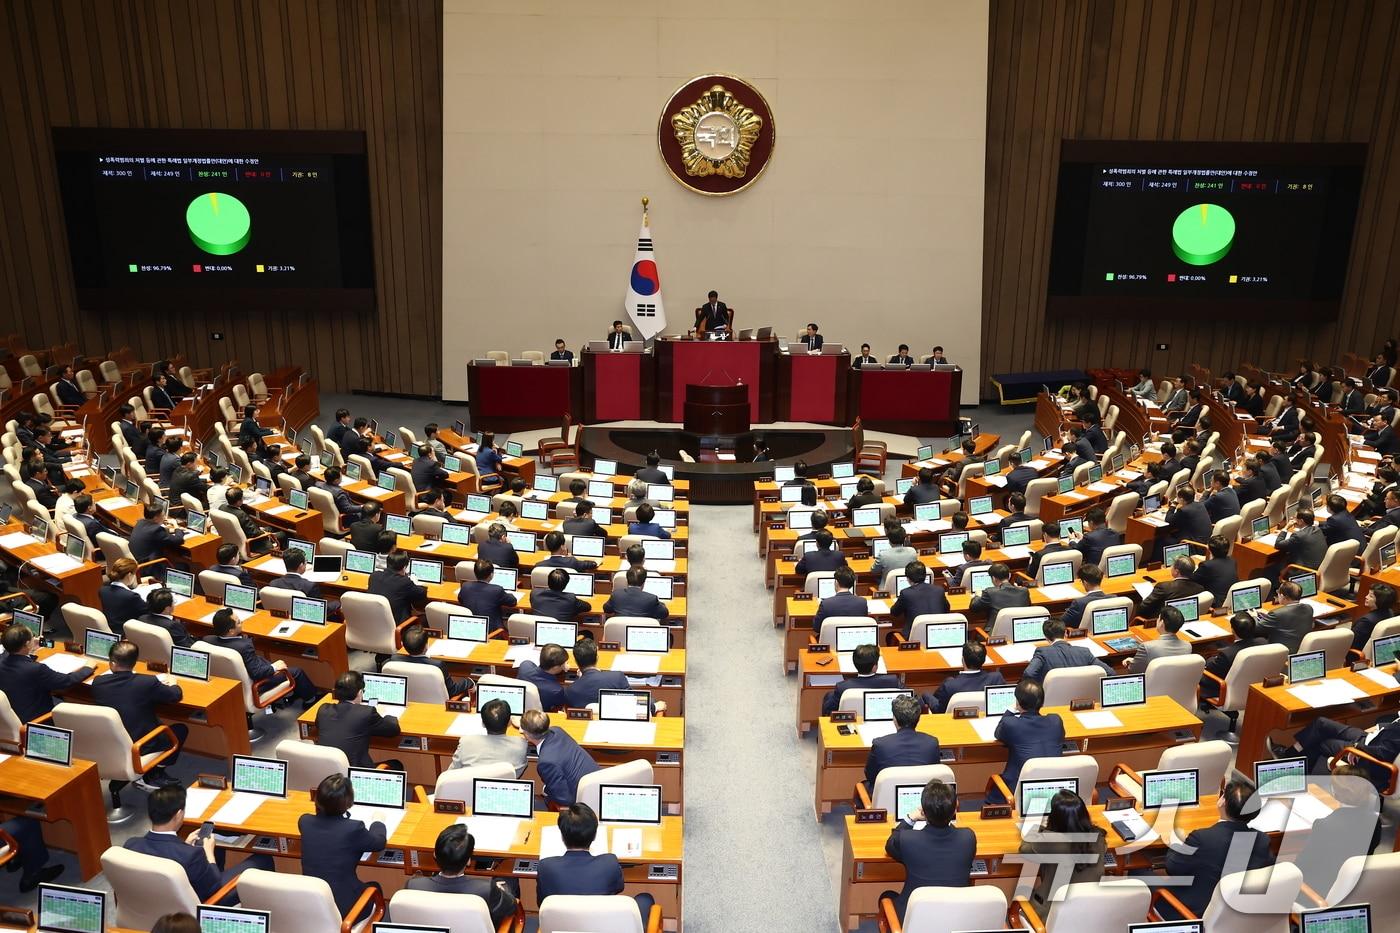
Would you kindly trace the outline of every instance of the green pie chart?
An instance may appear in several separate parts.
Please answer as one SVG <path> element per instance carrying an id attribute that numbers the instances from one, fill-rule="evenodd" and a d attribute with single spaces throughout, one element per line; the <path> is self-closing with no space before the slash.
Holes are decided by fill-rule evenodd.
<path id="1" fill-rule="evenodd" d="M 250 214 L 246 206 L 233 195 L 217 192 L 198 195 L 187 207 L 185 220 L 192 240 L 201 250 L 214 255 L 224 256 L 235 254 L 245 247 L 249 241 L 251 228 Z"/>
<path id="2" fill-rule="evenodd" d="M 1235 220 L 1228 210 L 1220 205 L 1202 203 L 1187 208 L 1176 217 L 1172 230 L 1172 244 L 1175 255 L 1184 262 L 1192 265 L 1203 266 L 1215 263 L 1227 255 L 1233 245 L 1236 229 Z"/>

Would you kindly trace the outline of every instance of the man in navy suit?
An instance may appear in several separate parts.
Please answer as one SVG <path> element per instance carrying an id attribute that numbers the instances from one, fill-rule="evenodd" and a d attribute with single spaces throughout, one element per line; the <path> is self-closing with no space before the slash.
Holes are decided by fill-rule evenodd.
<path id="1" fill-rule="evenodd" d="M 599 770 L 599 765 L 560 727 L 550 727 L 548 715 L 538 710 L 527 710 L 521 717 L 520 730 L 530 744 L 535 747 L 537 756 L 537 770 L 544 787 L 544 794 L 550 802 L 566 807 L 575 802 L 579 782 L 582 777 Z"/>
<path id="2" fill-rule="evenodd" d="M 898 675 L 876 673 L 881 657 L 879 647 L 873 644 L 858 645 L 852 653 L 852 664 L 855 669 L 855 676 L 844 679 L 824 696 L 822 704 L 822 716 L 828 716 L 838 709 L 842 695 L 847 689 L 898 689 L 903 686 Z"/>
<path id="3" fill-rule="evenodd" d="M 565 670 L 569 659 L 568 651 L 562 646 L 555 644 L 547 644 L 540 647 L 540 659 L 538 664 L 527 660 L 521 662 L 518 668 L 518 678 L 535 684 L 540 696 L 542 708 L 547 712 L 557 711 L 565 707 L 567 700 L 564 686 L 560 683 L 559 678 Z"/>
<path id="4" fill-rule="evenodd" d="M 163 524 L 164 510 L 162 506 L 148 502 L 143 508 L 143 518 L 133 527 L 128 544 L 133 557 L 141 563 L 162 557 L 167 547 L 174 548 L 179 547 L 186 534 L 181 531 L 172 531 Z"/>
<path id="5" fill-rule="evenodd" d="M 982 642 L 970 640 L 962 646 L 963 669 L 958 673 L 944 679 L 933 694 L 923 694 L 923 701 L 933 713 L 944 713 L 952 697 L 963 692 L 980 692 L 987 686 L 1001 685 L 1005 683 L 1003 676 L 999 670 L 983 671 L 986 658 L 986 647 Z"/>
<path id="6" fill-rule="evenodd" d="M 322 879 L 329 886 L 337 907 L 343 918 L 351 925 L 366 918 L 367 910 L 354 917 L 351 912 L 368 885 L 358 876 L 357 869 L 361 853 L 382 851 L 387 841 L 387 827 L 378 819 L 367 827 L 361 819 L 347 817 L 355 799 L 353 787 L 347 775 L 336 773 L 325 777 L 315 790 L 315 813 L 303 813 L 296 822 L 302 845 L 301 875 Z"/>
<path id="7" fill-rule="evenodd" d="M 201 841 L 198 837 L 199 831 L 195 830 L 182 840 L 178 833 L 185 819 L 186 789 L 176 784 L 156 789 L 147 799 L 148 814 L 152 827 L 145 835 L 128 838 L 123 846 L 129 850 L 175 862 L 184 873 L 199 900 L 204 902 L 231 879 L 249 868 L 275 872 L 275 865 L 270 855 L 258 854 L 239 862 L 232 870 L 220 867 L 213 834 Z M 237 892 L 232 892 L 219 903 L 230 905 L 238 903 Z"/>
<path id="8" fill-rule="evenodd" d="M 1344 498 L 1334 493 L 1327 497 L 1326 504 L 1329 514 L 1321 526 L 1328 546 L 1346 540 L 1355 540 L 1363 548 L 1367 537 L 1354 516 L 1350 514 L 1348 504 Z"/>
<path id="9" fill-rule="evenodd" d="M 1275 747 L 1275 752 L 1283 752 L 1279 757 L 1288 757 L 1296 754 L 1308 758 L 1310 773 L 1322 774 L 1330 770 L 1330 760 L 1347 747 L 1355 747 L 1381 762 L 1395 762 L 1400 755 L 1400 720 L 1394 720 L 1365 730 L 1325 717 L 1318 717 L 1298 732 L 1292 745 L 1282 749 Z M 1365 760 L 1359 765 L 1368 772 L 1378 788 L 1383 787 L 1389 776 L 1387 772 Z"/>
<path id="10" fill-rule="evenodd" d="M 1100 507 L 1094 507 L 1088 511 L 1085 517 L 1086 525 L 1091 530 L 1072 540 L 1072 545 L 1082 553 L 1084 564 L 1098 564 L 1105 549 L 1122 543 L 1122 535 L 1106 526 L 1106 511 Z"/>
<path id="11" fill-rule="evenodd" d="M 796 565 L 795 571 L 805 579 L 806 575 L 815 571 L 831 571 L 847 565 L 846 558 L 840 549 L 833 547 L 834 535 L 824 528 L 813 533 L 812 538 L 816 545 L 815 549 L 808 548 Z"/>
<path id="12" fill-rule="evenodd" d="M 1215 605 L 1220 606 L 1224 604 L 1226 591 L 1239 579 L 1237 566 L 1233 558 L 1229 556 L 1231 544 L 1230 540 L 1220 535 L 1212 535 L 1207 543 L 1210 556 L 1195 567 L 1190 577 L 1192 581 L 1212 593 Z"/>
<path id="13" fill-rule="evenodd" d="M 856 583 L 856 575 L 851 568 L 844 566 L 837 569 L 834 577 L 836 592 L 831 596 L 821 601 L 813 623 L 813 632 L 819 639 L 823 622 L 828 618 L 853 616 L 858 617 L 869 616 L 868 607 L 865 599 L 855 595 L 853 591 Z"/>
<path id="14" fill-rule="evenodd" d="M 92 497 L 86 493 L 81 493 L 74 497 L 74 516 L 83 527 L 87 534 L 89 541 L 94 547 L 98 546 L 97 536 L 98 532 L 104 532 L 108 529 L 92 514 L 93 504 Z"/>
<path id="15" fill-rule="evenodd" d="M 593 518 L 594 504 L 587 500 L 582 500 L 576 504 L 573 517 L 564 520 L 561 527 L 563 533 L 570 536 L 607 537 L 607 530 Z"/>
<path id="16" fill-rule="evenodd" d="M 1059 523 L 1054 521 L 1044 523 L 1042 530 L 1043 547 L 1031 555 L 1027 573 L 1033 580 L 1037 578 L 1040 568 L 1047 559 L 1053 563 L 1054 555 L 1075 550 L 1061 541 Z"/>
<path id="17" fill-rule="evenodd" d="M 985 589 L 971 600 L 969 606 L 970 610 L 986 612 L 987 618 L 987 627 L 989 631 L 994 628 L 1000 611 L 1004 609 L 1029 607 L 1031 603 L 1029 590 L 1010 583 L 1010 570 L 1006 564 L 998 562 L 991 565 L 989 569 L 992 585 Z"/>
<path id="18" fill-rule="evenodd" d="M 927 567 L 916 559 L 905 566 L 905 574 L 908 584 L 900 594 L 891 608 L 891 615 L 905 620 L 903 635 L 907 640 L 910 636 L 913 620 L 921 615 L 946 613 L 950 611 L 945 588 L 938 583 L 929 580 Z"/>
<path id="19" fill-rule="evenodd" d="M 393 662 L 419 664 L 436 668 L 440 672 L 448 697 L 459 697 L 475 688 L 469 678 L 459 680 L 451 676 L 445 663 L 441 659 L 429 657 L 425 654 L 429 643 L 427 631 L 421 625 L 415 624 L 405 629 L 401 637 L 404 654 L 391 657 Z"/>
<path id="20" fill-rule="evenodd" d="M 952 788 L 935 778 L 924 787 L 920 810 L 895 823 L 886 844 L 886 852 L 894 860 L 904 865 L 906 878 L 903 888 L 899 893 L 889 892 L 880 898 L 890 897 L 902 921 L 909 897 L 917 889 L 923 887 L 965 887 L 971 884 L 971 872 L 977 844 L 976 834 L 969 828 L 951 826 L 957 810 L 957 800 Z M 918 821 L 927 821 L 922 828 L 914 828 Z"/>
<path id="21" fill-rule="evenodd" d="M 491 630 L 503 628 L 503 610 L 515 607 L 518 602 L 514 594 L 491 582 L 495 569 L 491 561 L 478 558 L 473 566 L 475 581 L 463 581 L 459 588 L 458 603 L 474 614 L 489 619 Z"/>
<path id="22" fill-rule="evenodd" d="M 1106 594 L 1100 587 L 1104 574 L 1097 563 L 1083 562 L 1080 567 L 1078 578 L 1085 595 L 1077 598 L 1070 603 L 1061 618 L 1066 628 L 1079 628 L 1085 624 L 1084 614 L 1088 605 L 1095 600 L 1106 598 Z"/>
<path id="23" fill-rule="evenodd" d="M 667 539 L 671 539 L 671 533 L 664 527 L 653 521 L 656 511 L 650 503 L 644 503 L 636 508 L 635 520 L 629 523 L 627 534 Z"/>
<path id="24" fill-rule="evenodd" d="M 1213 471 L 1211 477 L 1210 492 L 1204 499 L 1203 504 L 1212 523 L 1218 522 L 1225 518 L 1240 514 L 1241 503 L 1238 494 L 1230 485 L 1229 469 L 1222 467 Z"/>
<path id="25" fill-rule="evenodd" d="M 343 522 L 347 526 L 356 522 L 362 517 L 363 510 L 352 501 L 348 493 L 340 486 L 341 472 L 338 468 L 332 466 L 325 469 L 321 480 L 316 487 L 329 494 Z"/>
<path id="26" fill-rule="evenodd" d="M 1236 494 L 1239 502 L 1242 507 L 1255 499 L 1266 499 L 1269 493 L 1266 479 L 1263 474 L 1262 464 L 1255 457 L 1250 457 L 1245 460 L 1243 471 L 1237 480 Z"/>
<path id="27" fill-rule="evenodd" d="M 889 767 L 930 765 L 941 763 L 940 743 L 936 737 L 918 730 L 921 713 L 920 699 L 902 694 L 893 700 L 891 707 L 896 729 L 894 733 L 878 737 L 872 743 L 865 767 L 865 785 L 868 790 L 873 790 L 876 779 L 882 770 Z"/>
<path id="28" fill-rule="evenodd" d="M 1203 504 L 1195 501 L 1195 491 L 1187 484 L 1183 484 L 1176 490 L 1173 500 L 1173 507 L 1167 511 L 1165 518 L 1167 534 L 1162 540 L 1163 547 L 1178 544 L 1185 540 L 1205 542 L 1212 530 L 1212 522 Z"/>
<path id="29" fill-rule="evenodd" d="M 648 573 L 645 568 L 633 566 L 626 571 L 627 586 L 614 590 L 604 605 L 604 613 L 610 616 L 647 617 L 663 622 L 669 617 L 669 610 L 657 596 L 642 588 Z"/>
<path id="30" fill-rule="evenodd" d="M 333 689 L 334 703 L 325 704 L 316 711 L 316 745 L 338 748 L 345 753 L 350 764 L 355 767 L 374 768 L 375 764 L 369 753 L 371 737 L 394 737 L 400 735 L 400 727 L 396 716 L 381 716 L 377 710 L 363 701 L 364 677 L 359 671 L 348 671 L 338 676 Z"/>
<path id="31" fill-rule="evenodd" d="M 308 579 L 303 575 L 306 565 L 305 553 L 296 549 L 288 549 L 283 554 L 284 574 L 272 580 L 270 586 L 299 592 L 309 598 L 325 599 L 321 585 Z M 327 613 L 339 612 L 340 606 L 339 600 L 327 600 Z"/>
<path id="32" fill-rule="evenodd" d="M 81 407 L 86 401 L 86 395 L 77 383 L 73 367 L 69 365 L 64 367 L 61 377 L 55 388 L 61 403 L 65 406 Z"/>
<path id="33" fill-rule="evenodd" d="M 0 659 L 0 692 L 4 693 L 20 722 L 27 723 L 53 710 L 53 693 L 65 690 L 85 681 L 94 674 L 94 666 L 85 665 L 70 673 L 64 674 L 38 662 L 33 655 L 38 650 L 39 640 L 26 626 L 12 622 L 0 637 L 5 653 Z"/>
<path id="34" fill-rule="evenodd" d="M 99 596 L 108 625 L 114 632 L 121 634 L 126 621 L 137 618 L 145 612 L 146 606 L 145 599 L 133 590 L 139 583 L 139 566 L 136 561 L 129 558 L 118 558 L 112 565 L 112 579 L 100 587 Z"/>
<path id="35" fill-rule="evenodd" d="M 294 685 L 292 696 L 301 701 L 304 708 L 309 708 L 322 693 L 300 668 L 287 666 L 284 660 L 272 662 L 258 654 L 251 638 L 243 634 L 240 621 L 231 609 L 220 609 L 214 615 L 212 621 L 213 634 L 205 637 L 204 642 L 233 650 L 240 655 L 249 678 L 255 682 L 269 679 L 284 671 L 290 676 Z"/>
<path id="36" fill-rule="evenodd" d="M 547 575 L 547 589 L 532 589 L 530 611 L 534 615 L 544 616 L 565 622 L 571 622 L 592 611 L 589 602 L 565 591 L 569 578 L 569 572 L 561 568 L 555 568 Z"/>
<path id="37" fill-rule="evenodd" d="M 557 822 L 566 850 L 563 855 L 542 859 L 538 864 L 537 895 L 540 902 L 552 895 L 615 895 L 624 893 L 624 881 L 621 866 L 616 855 L 609 853 L 594 856 L 589 852 L 597 836 L 598 818 L 587 804 L 573 803 L 559 811 Z M 643 929 L 647 927 L 654 900 L 653 895 L 642 893 L 635 896 L 642 921 Z"/>
<path id="38" fill-rule="evenodd" d="M 519 568 L 519 555 L 507 540 L 507 528 L 499 523 L 492 523 L 488 529 L 488 539 L 478 544 L 478 558 L 487 560 L 497 567 Z M 546 546 L 554 532 L 546 536 Z"/>
<path id="39" fill-rule="evenodd" d="M 370 575 L 368 590 L 369 594 L 384 596 L 388 601 L 395 624 L 405 622 L 416 608 L 426 604 L 428 597 L 427 589 L 413 580 L 408 574 L 409 558 L 408 552 L 396 548 L 386 556 L 386 570 L 376 570 Z"/>
<path id="40" fill-rule="evenodd" d="M 98 705 L 115 709 L 130 737 L 134 742 L 162 725 L 156 715 L 156 706 L 163 704 L 177 703 L 183 699 L 183 691 L 172 675 L 135 674 L 134 667 L 139 658 L 139 649 L 135 643 L 123 639 L 112 646 L 109 656 L 110 671 L 94 679 L 91 686 L 92 699 Z M 143 789 L 151 790 L 172 782 L 181 783 L 166 773 L 166 768 L 174 763 L 189 732 L 188 726 L 182 723 L 170 723 L 169 727 L 175 736 L 175 752 L 160 765 L 152 768 L 135 783 Z M 162 735 L 145 743 L 139 750 L 144 755 L 171 748 L 170 738 Z"/>
<path id="41" fill-rule="evenodd" d="M 1111 668 L 1092 654 L 1088 648 L 1073 644 L 1065 640 L 1065 624 L 1062 620 L 1050 618 L 1044 622 L 1042 628 L 1043 634 L 1050 644 L 1037 647 L 1023 674 L 1024 678 L 1041 682 L 1051 670 L 1094 665 L 1108 673 L 1112 673 Z"/>
<path id="42" fill-rule="evenodd" d="M 1064 724 L 1058 714 L 1042 715 L 1040 711 L 1044 701 L 1044 689 L 1037 680 L 1026 678 L 1018 682 L 1015 693 L 1016 705 L 1004 713 L 995 730 L 995 738 L 1008 748 L 1007 764 L 1001 775 L 1006 787 L 1014 794 L 1022 767 L 1030 759 L 1040 757 L 1059 757 L 1064 739 Z M 987 803 L 1003 802 L 1001 792 L 994 787 L 987 793 Z"/>
<path id="43" fill-rule="evenodd" d="M 1006 476 L 1005 490 L 1008 494 L 1015 493 L 1024 494 L 1027 484 L 1039 476 L 1038 472 L 1032 467 L 1023 465 L 1019 452 L 1013 452 L 1007 456 L 1007 463 L 1010 469 Z"/>
<path id="44" fill-rule="evenodd" d="M 576 679 L 564 687 L 568 707 L 583 708 L 590 704 L 598 702 L 600 690 L 631 690 L 626 674 L 620 671 L 604 671 L 597 668 L 598 646 L 591 638 L 583 638 L 576 642 L 573 648 L 574 661 L 580 672 Z"/>
<path id="45" fill-rule="evenodd" d="M 250 573 L 238 563 L 238 548 L 236 544 L 229 543 L 221 545 L 216 553 L 217 562 L 211 569 L 234 577 L 241 585 L 248 586 L 255 585 Z"/>
<path id="46" fill-rule="evenodd" d="M 568 539 L 562 532 L 552 531 L 546 535 L 543 542 L 550 555 L 537 563 L 535 567 L 559 567 L 579 572 L 592 572 L 598 567 L 596 561 L 580 559 L 569 554 L 567 546 Z"/>
<path id="47" fill-rule="evenodd" d="M 1177 899 L 1197 917 L 1203 915 L 1223 875 L 1267 867 L 1273 863 L 1267 835 L 1250 829 L 1245 811 L 1254 794 L 1254 786 L 1241 778 L 1229 782 L 1217 800 L 1220 821 L 1211 826 L 1191 832 L 1186 838 L 1183 849 L 1168 848 L 1166 863 L 1167 874 L 1192 879 L 1189 886 L 1171 888 Z M 1235 847 L 1236 834 L 1247 834 L 1248 847 Z"/>

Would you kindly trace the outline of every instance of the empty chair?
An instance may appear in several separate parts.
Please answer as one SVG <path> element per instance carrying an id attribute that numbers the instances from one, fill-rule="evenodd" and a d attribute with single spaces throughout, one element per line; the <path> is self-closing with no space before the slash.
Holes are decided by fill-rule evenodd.
<path id="1" fill-rule="evenodd" d="M 1317 630 L 1305 634 L 1300 642 L 1299 653 L 1324 650 L 1326 659 L 1326 669 L 1332 670 L 1345 666 L 1348 652 L 1351 646 L 1353 638 L 1353 631 L 1345 626 L 1328 630 Z"/>
<path id="2" fill-rule="evenodd" d="M 252 717 L 291 694 L 295 685 L 290 674 L 285 671 L 279 671 L 276 676 L 255 683 L 248 673 L 241 654 L 231 649 L 217 644 L 207 644 L 203 647 L 210 655 L 210 674 L 235 681 L 241 684 L 245 710 L 250 722 L 249 736 L 252 741 L 260 741 L 266 731 L 252 724 Z"/>
<path id="3" fill-rule="evenodd" d="M 135 815 L 135 809 L 121 804 L 120 791 L 125 785 L 139 779 L 178 752 L 178 739 L 165 724 L 133 742 L 116 710 L 109 707 L 68 702 L 61 702 L 53 708 L 53 723 L 59 727 L 73 730 L 72 757 L 95 761 L 100 779 L 111 781 L 109 788 L 112 808 L 108 815 L 108 823 L 122 823 Z M 170 745 L 162 750 L 143 754 L 140 747 L 163 734 Z"/>
<path id="4" fill-rule="evenodd" d="M 949 766 L 941 764 L 897 766 L 882 768 L 875 780 L 874 787 L 867 793 L 863 782 L 857 782 L 856 788 L 857 796 L 861 798 L 863 807 L 884 809 L 892 815 L 896 812 L 896 797 L 899 785 L 925 785 L 931 780 L 939 780 L 947 784 L 955 784 L 955 774 Z"/>
<path id="5" fill-rule="evenodd" d="M 407 698 L 409 702 L 421 702 L 442 705 L 449 699 L 448 692 L 441 671 L 433 665 L 402 661 L 390 661 L 383 665 L 382 672 L 407 677 Z"/>
<path id="6" fill-rule="evenodd" d="M 1126 930 L 1130 924 L 1142 922 L 1147 915 L 1151 901 L 1151 890 L 1143 882 L 1136 879 L 1118 879 L 1095 882 L 1066 884 L 1061 890 L 1061 898 L 1045 922 L 1039 917 L 1028 898 L 1016 897 L 1014 912 L 1019 912 L 1032 929 L 1053 933 L 1062 933 L 1089 930 Z M 1215 928 L 1206 927 L 1213 933 Z"/>
<path id="7" fill-rule="evenodd" d="M 1135 492 L 1125 492 L 1113 497 L 1106 511 L 1105 524 L 1115 532 L 1122 534 L 1126 532 L 1127 522 L 1141 501 L 1139 494 Z"/>
<path id="8" fill-rule="evenodd" d="M 116 905 L 114 925 L 133 930 L 149 930 L 161 916 L 175 911 L 195 915 L 200 901 L 185 872 L 173 869 L 172 860 L 113 845 L 100 856 L 104 876 L 112 888 Z"/>
<path id="9" fill-rule="evenodd" d="M 654 783 L 654 771 L 651 763 L 644 759 L 637 759 L 595 771 L 582 777 L 579 782 L 576 793 L 577 801 L 588 805 L 596 814 L 600 809 L 600 789 L 603 784 L 613 785 L 618 784 L 646 785 Z"/>
<path id="10" fill-rule="evenodd" d="M 280 741 L 274 751 L 274 757 L 288 762 L 287 786 L 289 790 L 309 791 L 317 787 L 324 778 L 336 773 L 349 775 L 349 763 L 346 754 L 338 748 L 318 745 L 293 738 Z"/>
<path id="11" fill-rule="evenodd" d="M 881 928 L 893 933 L 953 933 L 965 930 L 991 930 L 1004 928 L 1008 906 L 1006 896 L 1000 889 L 992 885 L 977 885 L 962 888 L 924 887 L 915 889 L 908 898 L 902 926 L 892 899 L 882 899 L 880 903 Z"/>
<path id="12" fill-rule="evenodd" d="M 1202 655 L 1190 654 L 1182 656 L 1157 658 L 1148 663 L 1145 673 L 1146 696 L 1170 696 L 1186 710 L 1193 711 L 1197 708 L 1199 684 L 1205 665 L 1205 659 Z"/>
<path id="13" fill-rule="evenodd" d="M 1024 514 L 1029 517 L 1039 517 L 1042 499 L 1047 496 L 1052 496 L 1056 494 L 1058 482 L 1055 477 L 1045 477 L 1032 480 L 1026 485 Z"/>
<path id="14" fill-rule="evenodd" d="M 1016 788 L 1007 788 L 999 773 L 992 776 L 991 782 L 1013 806 L 1019 799 L 1020 786 L 1028 781 L 1056 779 L 1073 777 L 1077 779 L 1080 797 L 1089 805 L 1093 803 L 1099 768 L 1098 761 L 1093 756 L 1080 754 L 1060 757 L 1038 757 L 1028 759 L 1021 769 Z"/>
<path id="15" fill-rule="evenodd" d="M 1373 917 L 1393 917 L 1400 908 L 1400 851 L 1373 855 L 1354 855 L 1344 861 L 1329 892 L 1321 892 L 1325 906 L 1367 903 L 1371 905 Z"/>
<path id="16" fill-rule="evenodd" d="M 496 933 L 486 901 L 477 895 L 403 889 L 394 894 L 389 903 L 389 909 L 394 922 L 398 924 L 413 925 L 423 928 L 446 928 L 449 933 Z"/>
<path id="17" fill-rule="evenodd" d="M 343 517 L 340 513 L 330 492 L 317 487 L 313 487 L 307 491 L 310 506 L 321 514 L 322 518 L 323 530 L 326 534 L 335 537 L 342 537 L 348 532 L 348 528 Z"/>
<path id="18" fill-rule="evenodd" d="M 614 616 L 604 621 L 603 641 L 610 642 L 625 643 L 627 626 L 647 626 L 660 627 L 661 623 L 650 617 L 626 616 Z"/>
<path id="19" fill-rule="evenodd" d="M 0 748 L 9 753 L 19 750 L 22 743 L 22 735 L 24 727 L 10 703 L 6 694 L 0 691 Z"/>
<path id="20" fill-rule="evenodd" d="M 1226 592 L 1225 597 L 1220 606 L 1228 611 L 1232 611 L 1232 601 L 1236 592 L 1256 586 L 1260 587 L 1260 599 L 1261 605 L 1269 599 L 1271 588 L 1270 581 L 1264 578 L 1251 578 L 1246 580 L 1242 580 L 1230 585 Z"/>
<path id="21" fill-rule="evenodd" d="M 1164 749 L 1154 770 L 1198 769 L 1198 787 L 1201 793 L 1207 795 L 1217 793 L 1223 784 L 1234 753 L 1229 743 L 1219 740 L 1171 746 Z M 1142 800 L 1142 781 L 1140 773 L 1120 763 L 1110 780 L 1110 786 L 1119 793 Z"/>
<path id="22" fill-rule="evenodd" d="M 908 641 L 915 642 L 923 645 L 927 645 L 927 630 L 928 626 L 948 623 L 967 622 L 966 617 L 960 613 L 926 613 L 915 617 L 910 624 L 910 635 Z"/>
<path id="23" fill-rule="evenodd" d="M 540 904 L 538 933 L 650 933 L 661 928 L 661 907 L 655 904 L 644 924 L 637 902 L 632 897 L 620 895 L 550 895 Z"/>
<path id="24" fill-rule="evenodd" d="M 170 660 L 173 643 L 170 632 L 161 626 L 142 622 L 133 619 L 126 622 L 123 628 L 123 637 L 135 643 L 138 649 L 140 661 L 166 663 Z"/>
<path id="25" fill-rule="evenodd" d="M 1285 933 L 1289 928 L 1289 916 L 1303 884 L 1303 875 L 1295 863 L 1281 861 L 1270 867 L 1230 874 L 1221 878 L 1201 918 L 1208 933 Z M 1170 903 L 1178 915 L 1188 919 L 1196 918 L 1166 887 L 1159 889 L 1155 898 Z"/>
<path id="26" fill-rule="evenodd" d="M 878 626 L 877 639 L 882 638 L 892 625 L 888 622 L 881 622 L 877 623 L 875 619 L 868 617 L 832 617 L 825 620 L 822 626 L 820 637 L 820 643 L 836 646 L 838 639 L 837 633 L 840 629 L 849 627 Z"/>
<path id="27" fill-rule="evenodd" d="M 1285 645 L 1271 644 L 1245 648 L 1237 654 L 1224 679 L 1217 677 L 1208 671 L 1202 675 L 1216 682 L 1219 689 L 1219 696 L 1207 698 L 1208 702 L 1231 718 L 1236 726 L 1245 709 L 1250 685 L 1261 682 L 1267 677 L 1282 673 L 1289 653 Z M 1229 740 L 1237 740 L 1237 735 L 1233 733 L 1223 737 Z"/>
<path id="28" fill-rule="evenodd" d="M 1044 705 L 1048 707 L 1069 705 L 1072 700 L 1081 699 L 1097 700 L 1100 692 L 1100 681 L 1107 675 L 1105 671 L 1096 665 L 1086 665 L 1081 667 L 1060 668 L 1049 671 L 1044 678 Z"/>
<path id="29" fill-rule="evenodd" d="M 1329 593 L 1345 593 L 1350 586 L 1349 568 L 1359 549 L 1359 542 L 1349 539 L 1329 545 L 1318 568 L 1318 591 Z"/>
<path id="30" fill-rule="evenodd" d="M 286 931 L 341 931 L 345 933 L 361 933 L 384 917 L 385 907 L 382 891 L 377 885 L 367 885 L 351 912 L 351 916 L 361 916 L 366 908 L 371 910 L 364 921 L 351 927 L 344 922 L 335 902 L 330 886 L 319 878 L 253 869 L 240 873 L 237 887 L 239 900 L 243 908 L 270 911 L 270 930 L 279 933 Z"/>
<path id="31" fill-rule="evenodd" d="M 200 592 L 211 601 L 223 602 L 225 588 L 229 585 L 241 585 L 240 579 L 230 574 L 210 569 L 200 571 L 197 576 Z"/>

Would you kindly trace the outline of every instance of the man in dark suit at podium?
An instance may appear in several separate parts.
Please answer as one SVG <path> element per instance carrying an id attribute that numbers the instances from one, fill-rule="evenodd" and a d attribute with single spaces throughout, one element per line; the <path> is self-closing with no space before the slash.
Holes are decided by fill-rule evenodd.
<path id="1" fill-rule="evenodd" d="M 574 354 L 566 348 L 565 340 L 561 339 L 556 339 L 555 344 L 555 348 L 550 357 L 550 361 L 563 361 L 572 363 L 574 359 Z"/>
<path id="2" fill-rule="evenodd" d="M 624 344 L 633 340 L 632 336 L 623 329 L 623 322 L 619 320 L 615 320 L 608 335 L 608 345 L 610 350 L 618 350 L 623 349 Z"/>
<path id="3" fill-rule="evenodd" d="M 820 351 L 824 342 L 824 337 L 818 331 L 818 325 L 815 323 L 809 323 L 805 333 L 800 340 L 805 346 L 808 352 Z"/>
<path id="4" fill-rule="evenodd" d="M 878 363 L 877 359 L 871 355 L 871 348 L 869 344 L 861 344 L 861 354 L 852 360 L 852 368 L 859 369 L 865 365 Z"/>
<path id="5" fill-rule="evenodd" d="M 898 348 L 898 353 L 890 357 L 888 362 L 891 364 L 907 366 L 913 365 L 915 361 L 909 354 L 909 348 L 907 344 L 900 344 Z"/>
<path id="6" fill-rule="evenodd" d="M 730 312 L 726 304 L 718 300 L 718 293 L 712 289 L 708 294 L 707 303 L 698 309 L 696 322 L 697 328 L 706 333 L 727 332 L 730 324 L 729 316 Z"/>

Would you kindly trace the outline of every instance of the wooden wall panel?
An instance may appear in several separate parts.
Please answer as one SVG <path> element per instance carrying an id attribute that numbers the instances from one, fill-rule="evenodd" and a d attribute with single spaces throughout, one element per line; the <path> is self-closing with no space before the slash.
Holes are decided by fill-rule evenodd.
<path id="1" fill-rule="evenodd" d="M 73 341 L 89 353 L 129 344 L 146 360 L 182 351 L 202 366 L 237 358 L 248 371 L 296 361 L 315 373 L 326 391 L 368 390 L 434 396 L 441 392 L 441 0 L 5 0 L 0 9 L 0 182 L 0 335 L 17 331 L 35 348 Z M 335 317 L 291 312 L 230 315 L 191 308 L 180 314 L 105 315 L 81 309 L 75 303 L 49 132 L 53 126 L 363 130 L 367 137 L 377 299 L 374 312 Z M 227 335 L 223 343 L 209 340 L 211 330 Z"/>
<path id="2" fill-rule="evenodd" d="M 1155 373 L 1181 372 L 1191 361 L 1221 371 L 1245 360 L 1276 368 L 1305 355 L 1332 362 L 1344 351 L 1371 352 L 1400 329 L 1396 310 L 1400 295 L 1400 53 L 1400 4 L 1333 0 L 991 0 L 982 373 L 1073 367 L 1150 365 Z M 1044 313 L 1060 141 L 1066 138 L 1368 143 L 1370 148 L 1345 292 L 1337 320 L 1295 325 L 1176 322 L 1167 319 L 1047 320 Z M 1158 342 L 1170 344 L 1167 352 L 1154 351 Z"/>

